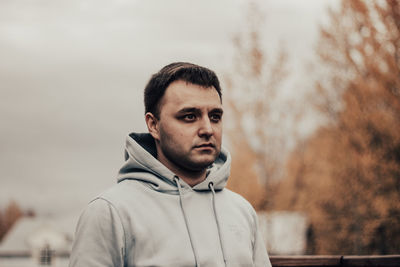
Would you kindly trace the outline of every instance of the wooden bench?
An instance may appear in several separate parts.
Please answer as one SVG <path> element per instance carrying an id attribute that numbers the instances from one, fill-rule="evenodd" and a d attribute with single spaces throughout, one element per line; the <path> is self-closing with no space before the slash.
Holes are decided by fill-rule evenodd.
<path id="1" fill-rule="evenodd" d="M 304 267 L 309 266 L 317 267 L 321 266 L 338 267 L 358 267 L 362 266 L 367 267 L 371 266 L 388 267 L 400 267 L 400 255 L 369 256 L 342 256 L 338 255 L 332 256 L 321 256 L 312 255 L 308 256 L 269 256 L 273 267 L 279 267 L 300 266 Z"/>

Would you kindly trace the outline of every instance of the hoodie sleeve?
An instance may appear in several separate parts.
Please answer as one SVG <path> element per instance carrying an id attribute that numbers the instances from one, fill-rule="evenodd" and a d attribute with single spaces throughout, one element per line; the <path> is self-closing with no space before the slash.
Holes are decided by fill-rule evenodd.
<path id="1" fill-rule="evenodd" d="M 117 211 L 114 206 L 106 200 L 98 198 L 90 203 L 79 219 L 75 235 L 75 238 L 70 258 L 70 267 L 120 267 L 124 266 L 124 254 L 125 240 L 123 227 Z"/>
<path id="2" fill-rule="evenodd" d="M 255 225 L 254 232 L 255 234 L 253 252 L 253 258 L 254 266 L 259 267 L 271 267 L 271 264 L 269 258 L 261 232 L 259 227 L 257 215 L 255 213 Z"/>

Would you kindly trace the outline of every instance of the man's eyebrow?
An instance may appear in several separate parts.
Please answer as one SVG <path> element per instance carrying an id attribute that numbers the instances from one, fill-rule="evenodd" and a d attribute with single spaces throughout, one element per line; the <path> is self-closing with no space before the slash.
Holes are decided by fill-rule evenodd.
<path id="1" fill-rule="evenodd" d="M 223 109 L 219 108 L 215 108 L 211 110 L 210 113 L 218 113 L 222 115 L 223 113 Z"/>
<path id="2" fill-rule="evenodd" d="M 199 113 L 200 111 L 200 109 L 192 107 L 188 108 L 183 108 L 177 112 L 178 114 L 191 113 Z"/>
<path id="3" fill-rule="evenodd" d="M 177 112 L 178 114 L 193 113 L 201 113 L 201 110 L 197 108 L 193 107 L 186 107 L 188 108 L 183 108 Z M 214 113 L 223 114 L 223 109 L 221 108 L 216 108 L 212 109 L 209 113 Z"/>

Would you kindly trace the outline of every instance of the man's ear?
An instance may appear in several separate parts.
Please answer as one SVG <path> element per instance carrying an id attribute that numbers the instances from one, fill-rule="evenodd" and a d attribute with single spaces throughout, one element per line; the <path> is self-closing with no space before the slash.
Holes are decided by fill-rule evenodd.
<path id="1" fill-rule="evenodd" d="M 156 117 L 155 115 L 150 112 L 147 112 L 145 115 L 145 119 L 147 127 L 149 132 L 155 140 L 159 140 L 159 121 Z"/>

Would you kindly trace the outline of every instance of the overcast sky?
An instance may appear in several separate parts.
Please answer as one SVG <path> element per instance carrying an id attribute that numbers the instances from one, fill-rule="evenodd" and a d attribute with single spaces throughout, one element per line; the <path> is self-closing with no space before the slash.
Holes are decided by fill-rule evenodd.
<path id="1" fill-rule="evenodd" d="M 89 200 L 116 182 L 115 177 L 123 161 L 123 151 L 125 136 L 131 131 L 145 131 L 142 97 L 143 89 L 151 74 L 172 61 L 189 61 L 212 68 L 221 75 L 229 71 L 232 55 L 232 36 L 244 26 L 246 1 L 234 0 L 205 0 L 199 1 L 177 0 L 116 1 L 94 0 L 0 0 L 0 168 L 1 172 L 0 207 L 13 199 L 25 208 L 31 208 L 41 214 L 75 212 L 81 210 Z M 312 52 L 319 21 L 325 18 L 325 7 L 334 0 L 268 0 L 263 5 L 266 17 L 265 30 L 270 44 L 285 41 L 294 62 L 300 62 Z"/>

